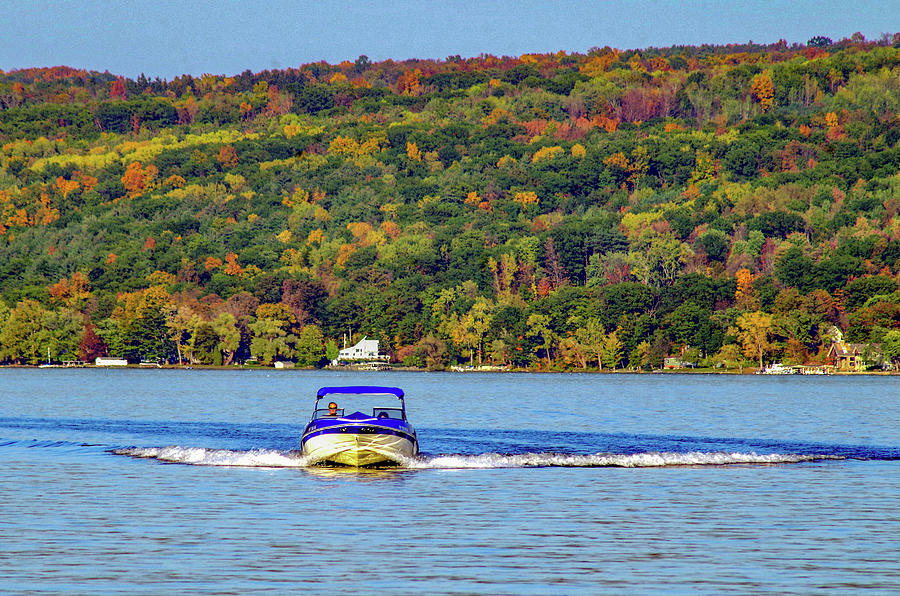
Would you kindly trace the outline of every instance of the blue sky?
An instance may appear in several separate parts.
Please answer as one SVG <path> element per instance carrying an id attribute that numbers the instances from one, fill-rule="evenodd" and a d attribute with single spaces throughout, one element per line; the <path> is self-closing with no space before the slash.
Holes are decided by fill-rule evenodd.
<path id="1" fill-rule="evenodd" d="M 321 60 L 335 63 L 364 54 L 374 61 L 386 59 L 465 57 L 486 53 L 500 56 L 563 50 L 584 53 L 592 47 L 610 46 L 625 49 L 678 44 L 772 42 L 782 39 L 803 43 L 815 34 L 840 39 L 858 31 L 871 39 L 900 30 L 899 0 L 725 0 L 574 0 L 542 1 L 524 0 L 390 1 L 270 0 L 266 1 L 204 0 L 0 0 L 0 69 L 64 65 L 135 77 L 139 74 L 170 79 L 181 74 L 236 74 L 246 70 L 284 68 Z"/>

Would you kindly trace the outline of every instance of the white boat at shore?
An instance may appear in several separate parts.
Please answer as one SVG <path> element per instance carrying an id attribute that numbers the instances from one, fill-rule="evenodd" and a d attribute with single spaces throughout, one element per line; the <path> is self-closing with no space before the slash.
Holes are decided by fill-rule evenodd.
<path id="1" fill-rule="evenodd" d="M 756 372 L 756 374 L 777 375 L 785 375 L 800 374 L 794 366 L 786 366 L 780 363 L 771 363 L 770 365 Z"/>
<path id="2" fill-rule="evenodd" d="M 807 365 L 784 365 L 780 363 L 773 363 L 768 366 L 756 372 L 756 374 L 775 375 L 821 375 L 830 374 L 829 367 L 825 366 Z"/>

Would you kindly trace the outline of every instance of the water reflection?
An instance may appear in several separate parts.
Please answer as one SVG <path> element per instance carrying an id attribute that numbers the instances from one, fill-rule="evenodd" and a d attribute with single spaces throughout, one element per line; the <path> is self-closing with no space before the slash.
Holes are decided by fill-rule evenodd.
<path id="1" fill-rule="evenodd" d="M 333 480 L 363 482 L 394 481 L 401 480 L 412 471 L 408 468 L 395 467 L 373 468 L 358 468 L 343 466 L 330 467 L 315 465 L 302 468 L 303 473 L 311 477 L 323 480 Z"/>

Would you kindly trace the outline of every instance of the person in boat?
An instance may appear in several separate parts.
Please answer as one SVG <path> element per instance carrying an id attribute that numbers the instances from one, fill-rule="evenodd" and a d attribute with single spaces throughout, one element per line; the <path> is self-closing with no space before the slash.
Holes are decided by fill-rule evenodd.
<path id="1" fill-rule="evenodd" d="M 337 403 L 331 401 L 328 405 L 328 415 L 331 416 L 337 416 L 338 411 L 338 407 Z"/>

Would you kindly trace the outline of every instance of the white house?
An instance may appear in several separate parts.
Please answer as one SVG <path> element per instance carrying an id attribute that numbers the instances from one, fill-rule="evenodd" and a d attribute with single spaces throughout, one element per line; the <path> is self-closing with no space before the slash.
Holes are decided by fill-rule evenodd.
<path id="1" fill-rule="evenodd" d="M 353 346 L 340 350 L 337 359 L 333 360 L 331 365 L 337 365 L 342 361 L 376 361 L 381 360 L 385 361 L 390 358 L 386 355 L 379 355 L 379 340 L 372 340 L 364 336 L 358 343 Z"/>

